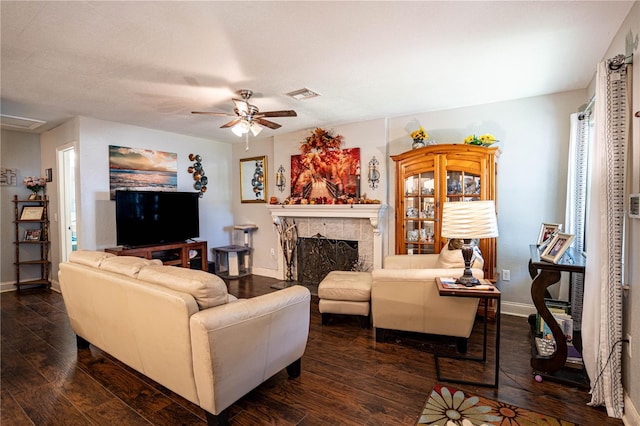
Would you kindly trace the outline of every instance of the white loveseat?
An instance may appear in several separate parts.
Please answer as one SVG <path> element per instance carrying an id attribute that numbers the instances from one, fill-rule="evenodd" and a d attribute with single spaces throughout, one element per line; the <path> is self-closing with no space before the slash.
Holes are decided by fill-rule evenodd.
<path id="1" fill-rule="evenodd" d="M 286 367 L 291 378 L 300 375 L 300 360 L 305 350 L 309 330 L 310 292 L 301 285 L 249 299 L 238 299 L 227 293 L 226 285 L 219 277 L 205 272 L 164 265 L 157 261 L 93 251 L 79 251 L 71 253 L 70 262 L 60 263 L 59 282 L 71 325 L 77 336 L 79 350 L 91 343 L 129 366 L 204 409 L 209 424 L 225 424 L 228 420 L 228 407 L 250 391 Z"/>
<path id="2" fill-rule="evenodd" d="M 442 254 L 406 255 L 394 255 L 386 256 L 383 263 L 383 269 L 372 270 L 371 304 L 372 316 L 376 340 L 384 340 L 384 329 L 399 330 L 457 337 L 458 349 L 462 352 L 466 352 L 467 340 L 473 329 L 479 298 L 440 297 L 435 281 L 435 277 L 448 277 L 457 278 L 464 273 L 464 264 L 460 250 L 453 251 L 443 250 Z M 482 259 L 478 258 L 472 266 L 473 275 L 478 278 L 483 278 Z"/>

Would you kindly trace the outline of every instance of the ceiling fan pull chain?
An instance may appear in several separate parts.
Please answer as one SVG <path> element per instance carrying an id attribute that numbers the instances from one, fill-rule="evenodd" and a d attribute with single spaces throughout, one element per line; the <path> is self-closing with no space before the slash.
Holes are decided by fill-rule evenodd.
<path id="1" fill-rule="evenodd" d="M 245 133 L 245 151 L 248 151 L 249 149 L 249 133 L 247 133 L 249 132 Z"/>

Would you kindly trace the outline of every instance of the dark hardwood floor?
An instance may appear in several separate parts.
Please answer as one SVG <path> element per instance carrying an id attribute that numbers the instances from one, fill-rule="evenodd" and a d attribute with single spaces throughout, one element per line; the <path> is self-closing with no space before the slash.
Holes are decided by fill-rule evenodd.
<path id="1" fill-rule="evenodd" d="M 1 294 L 1 424 L 6 425 L 138 425 L 171 425 L 206 424 L 203 410 L 148 379 L 92 346 L 87 350 L 77 351 L 75 337 L 69 326 L 61 294 L 43 289 L 27 289 L 20 293 L 10 292 Z M 231 425 L 412 425 L 416 423 L 429 393 L 436 381 L 433 353 L 456 353 L 455 339 L 391 331 L 383 344 L 374 342 L 372 329 L 361 329 L 358 317 L 336 316 L 328 326 L 322 326 L 315 296 L 311 305 L 311 322 L 308 346 L 302 361 L 302 375 L 296 379 L 288 379 L 286 372 L 282 371 L 234 404 L 229 412 Z M 547 381 L 540 383 L 534 382 L 529 364 L 530 344 L 526 319 L 502 315 L 500 389 L 455 385 L 461 389 L 521 407 L 553 415 L 583 425 L 621 425 L 622 421 L 609 418 L 603 408 L 593 408 L 586 405 L 590 398 L 586 390 Z M 273 291 L 269 286 L 276 280 L 256 276 L 228 282 L 230 293 L 240 297 L 251 297 Z M 491 357 L 485 371 L 478 363 L 442 365 L 443 370 L 474 380 L 481 373 L 491 382 Z M 482 345 L 482 320 L 478 319 L 469 344 L 469 354 L 480 353 Z M 496 326 L 490 323 L 490 335 Z"/>

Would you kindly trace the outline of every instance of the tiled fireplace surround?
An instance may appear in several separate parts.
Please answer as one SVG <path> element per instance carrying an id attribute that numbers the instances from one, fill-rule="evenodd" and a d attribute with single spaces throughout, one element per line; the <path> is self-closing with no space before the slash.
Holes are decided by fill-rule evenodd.
<path id="1" fill-rule="evenodd" d="M 285 217 L 294 218 L 296 223 L 299 237 L 312 237 L 319 233 L 328 239 L 349 240 L 358 241 L 358 249 L 359 257 L 364 261 L 363 265 L 366 270 L 382 267 L 382 232 L 380 228 L 383 224 L 382 219 L 386 206 L 379 204 L 371 204 L 367 205 L 267 205 L 274 221 L 279 217 Z"/>

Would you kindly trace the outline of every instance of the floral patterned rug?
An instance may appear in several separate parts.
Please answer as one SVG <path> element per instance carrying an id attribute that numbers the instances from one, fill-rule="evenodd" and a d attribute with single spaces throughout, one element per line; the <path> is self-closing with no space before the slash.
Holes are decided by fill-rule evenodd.
<path id="1" fill-rule="evenodd" d="M 550 416 L 538 413 L 505 403 L 478 396 L 471 395 L 463 391 L 447 386 L 436 384 L 433 389 L 423 409 L 422 415 L 418 421 L 418 425 L 450 426 L 489 426 L 493 425 L 506 426 L 577 426 L 576 424 Z"/>

